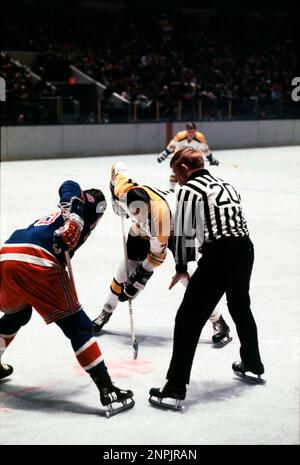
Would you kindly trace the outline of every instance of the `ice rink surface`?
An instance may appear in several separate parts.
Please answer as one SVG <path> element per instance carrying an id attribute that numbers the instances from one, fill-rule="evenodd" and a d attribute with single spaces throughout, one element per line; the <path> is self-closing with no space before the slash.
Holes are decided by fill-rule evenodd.
<path id="1" fill-rule="evenodd" d="M 134 390 L 136 403 L 132 410 L 109 419 L 104 418 L 96 388 L 77 363 L 69 343 L 55 324 L 47 326 L 36 312 L 27 326 L 21 329 L 2 359 L 13 365 L 15 370 L 12 377 L 0 383 L 0 444 L 84 444 L 123 445 L 127 444 L 162 445 L 225 444 L 229 445 L 258 444 L 299 444 L 299 396 L 300 322 L 299 306 L 300 230 L 300 147 L 282 147 L 214 152 L 221 162 L 218 167 L 209 168 L 212 173 L 234 184 L 242 196 L 244 211 L 256 253 L 251 290 L 252 308 L 258 327 L 262 359 L 265 365 L 267 383 L 263 386 L 248 385 L 234 376 L 231 369 L 232 362 L 239 359 L 239 345 L 235 329 L 223 299 L 219 305 L 231 329 L 233 342 L 221 349 L 214 349 L 211 343 L 212 327 L 208 321 L 202 333 L 195 359 L 184 412 L 176 413 L 154 409 L 148 403 L 149 387 L 163 385 L 171 353 L 174 318 L 185 288 L 178 284 L 171 292 L 167 289 L 174 270 L 171 255 L 156 272 L 139 298 L 133 302 L 136 333 L 140 348 L 138 359 L 133 362 L 129 328 L 128 305 L 120 303 L 99 341 L 112 377 L 117 385 Z M 101 188 L 109 196 L 108 184 L 112 162 L 118 159 L 127 162 L 132 178 L 140 183 L 168 189 L 169 163 L 157 164 L 155 155 L 129 156 L 13 162 L 1 164 L 1 244 L 16 229 L 27 226 L 35 220 L 55 210 L 58 199 L 58 188 L 65 179 L 77 180 L 84 189 L 94 187 Z M 106 214 L 90 238 L 72 260 L 78 293 L 83 307 L 92 319 L 99 313 L 115 270 L 123 253 L 120 221 L 109 204 Z M 195 305 L 202 305 L 200 295 Z"/>

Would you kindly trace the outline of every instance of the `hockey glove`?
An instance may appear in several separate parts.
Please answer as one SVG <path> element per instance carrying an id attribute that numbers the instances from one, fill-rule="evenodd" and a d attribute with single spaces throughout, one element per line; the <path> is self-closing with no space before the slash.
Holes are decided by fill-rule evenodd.
<path id="1" fill-rule="evenodd" d="M 219 161 L 214 157 L 213 156 L 211 152 L 208 156 L 207 154 L 207 160 L 209 161 L 210 165 L 214 165 L 218 166 L 219 165 Z"/>
<path id="2" fill-rule="evenodd" d="M 128 281 L 123 284 L 123 288 L 121 293 L 119 296 L 119 301 L 123 302 L 129 299 L 132 299 L 136 297 L 137 293 L 143 289 L 150 278 L 154 272 L 149 272 L 145 270 L 141 264 L 140 264 L 132 274 L 129 278 Z"/>
<path id="3" fill-rule="evenodd" d="M 172 152 L 172 151 L 166 148 L 157 158 L 158 163 L 160 163 L 166 159 Z"/>
<path id="4" fill-rule="evenodd" d="M 84 222 L 80 216 L 75 213 L 71 213 L 68 218 L 64 225 L 55 231 L 53 236 L 54 244 L 57 248 L 63 251 L 71 250 L 75 248 L 79 240 L 82 230 L 83 230 Z"/>

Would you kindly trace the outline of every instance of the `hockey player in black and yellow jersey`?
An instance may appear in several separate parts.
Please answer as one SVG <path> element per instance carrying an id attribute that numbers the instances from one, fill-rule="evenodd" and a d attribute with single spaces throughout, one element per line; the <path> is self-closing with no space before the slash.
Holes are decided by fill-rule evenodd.
<path id="1" fill-rule="evenodd" d="M 174 194 L 168 191 L 164 191 L 144 185 L 137 184 L 129 178 L 126 164 L 122 162 L 113 164 L 110 185 L 114 212 L 119 215 L 127 215 L 132 221 L 127 240 L 127 251 L 128 265 L 124 259 L 121 263 L 110 285 L 110 290 L 101 313 L 93 322 L 94 335 L 98 335 L 103 327 L 109 320 L 119 301 L 123 302 L 129 299 L 134 299 L 139 294 L 155 271 L 165 260 L 168 247 L 174 253 L 174 218 L 176 207 L 176 198 Z M 223 346 L 230 341 L 229 330 L 219 311 L 215 310 L 210 317 L 214 329 L 213 342 L 219 346 Z M 188 261 L 195 261 L 195 247 L 189 250 Z M 188 272 L 186 276 L 182 276 L 182 283 L 186 285 L 189 278 Z M 129 277 L 127 279 L 127 265 Z"/>
<path id="2" fill-rule="evenodd" d="M 185 147 L 191 147 L 195 150 L 200 151 L 206 156 L 206 158 L 210 165 L 219 165 L 219 162 L 212 154 L 205 137 L 202 133 L 198 131 L 195 123 L 191 122 L 186 124 L 186 129 L 177 133 L 175 137 L 171 140 L 165 150 L 157 157 L 157 161 L 160 163 L 167 158 L 171 156 L 177 151 Z M 174 192 L 177 181 L 177 179 L 173 171 L 172 172 L 169 179 L 169 189 Z"/>
<path id="3" fill-rule="evenodd" d="M 127 215 L 132 221 L 127 240 L 127 246 L 128 266 L 125 259 L 121 263 L 111 283 L 110 289 L 103 310 L 93 323 L 94 334 L 98 334 L 111 316 L 119 301 L 124 301 L 135 298 L 145 286 L 156 268 L 162 264 L 166 257 L 170 238 L 172 234 L 173 224 L 172 220 L 174 216 L 176 200 L 174 194 L 134 183 L 129 177 L 126 165 L 122 162 L 113 164 L 110 185 L 114 212 L 119 215 Z M 127 279 L 127 265 L 128 269 L 129 279 Z"/>

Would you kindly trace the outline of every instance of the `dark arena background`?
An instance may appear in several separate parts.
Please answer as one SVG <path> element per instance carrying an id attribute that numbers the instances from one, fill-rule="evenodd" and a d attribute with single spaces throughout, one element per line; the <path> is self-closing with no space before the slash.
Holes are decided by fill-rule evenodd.
<path id="1" fill-rule="evenodd" d="M 57 209 L 59 186 L 67 179 L 76 180 L 84 190 L 95 186 L 105 192 L 108 208 L 99 226 L 72 261 L 77 293 L 83 308 L 92 321 L 101 312 L 113 276 L 123 256 L 121 221 L 111 208 L 109 184 L 112 162 L 124 161 L 134 182 L 169 190 L 170 160 L 158 164 L 157 159 L 175 135 L 192 122 L 205 137 L 216 163 L 205 162 L 210 173 L 233 184 L 241 194 L 251 238 L 255 247 L 255 261 L 251 283 L 251 307 L 257 324 L 260 348 L 265 367 L 266 385 L 244 384 L 231 370 L 232 362 L 239 359 L 239 338 L 223 297 L 218 306 L 230 328 L 231 343 L 217 349 L 212 342 L 212 324 L 205 325 L 198 344 L 184 410 L 177 412 L 156 409 L 148 403 L 150 387 L 163 385 L 172 351 L 174 320 L 185 290 L 180 283 L 169 292 L 168 287 L 174 272 L 174 260 L 170 253 L 137 299 L 132 301 L 135 333 L 139 346 L 138 358 L 132 358 L 130 321 L 127 302 L 121 303 L 97 340 L 112 378 L 118 386 L 133 389 L 136 403 L 133 409 L 107 420 L 94 384 L 77 362 L 69 343 L 55 324 L 46 326 L 36 311 L 5 352 L 2 361 L 14 367 L 13 375 L 0 382 L 0 445 L 98 445 L 97 460 L 143 463 L 152 453 L 162 464 L 176 459 L 188 463 L 200 463 L 200 455 L 195 457 L 192 452 L 205 445 L 246 446 L 299 445 L 299 352 L 300 319 L 299 315 L 300 171 L 300 78 L 299 17 L 289 2 L 272 3 L 246 0 L 238 2 L 155 0 L 3 0 L 1 17 L 2 41 L 0 58 L 1 164 L 1 246 L 14 231 Z M 116 455 L 130 450 L 138 456 Z M 188 270 L 194 271 L 197 265 L 193 262 Z M 195 304 L 201 307 L 201 294 Z"/>

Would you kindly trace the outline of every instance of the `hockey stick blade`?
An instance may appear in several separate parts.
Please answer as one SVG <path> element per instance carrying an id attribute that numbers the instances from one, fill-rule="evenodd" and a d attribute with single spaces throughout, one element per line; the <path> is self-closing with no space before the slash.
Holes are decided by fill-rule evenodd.
<path id="1" fill-rule="evenodd" d="M 134 355 L 133 356 L 134 360 L 137 359 L 138 354 L 138 350 L 139 348 L 137 339 L 135 337 L 133 344 Z"/>

